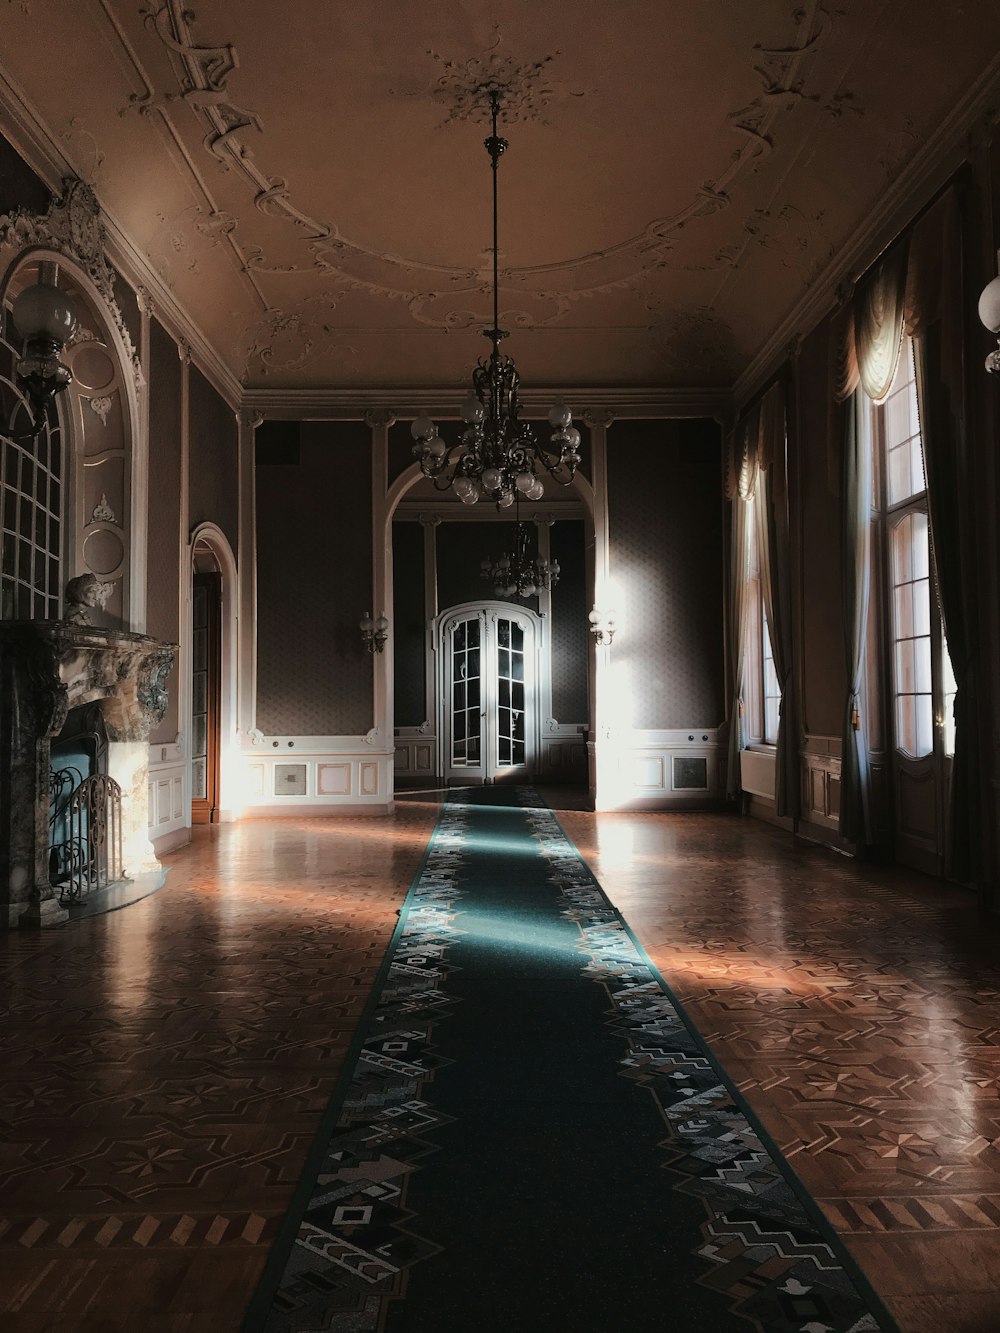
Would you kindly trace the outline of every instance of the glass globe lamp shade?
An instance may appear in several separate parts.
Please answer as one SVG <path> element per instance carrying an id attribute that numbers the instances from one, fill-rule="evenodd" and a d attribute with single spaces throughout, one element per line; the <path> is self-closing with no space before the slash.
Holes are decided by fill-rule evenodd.
<path id="1" fill-rule="evenodd" d="M 495 468 L 487 468 L 483 471 L 481 479 L 483 488 L 488 492 L 492 492 L 498 490 L 502 482 L 502 476 L 499 470 Z"/>
<path id="2" fill-rule="evenodd" d="M 383 633 L 388 630 L 388 618 L 382 613 L 375 622 L 375 628 L 378 632 Z"/>
<path id="3" fill-rule="evenodd" d="M 513 490 L 508 490 L 503 493 L 497 501 L 498 507 L 505 509 L 510 507 L 513 504 L 515 496 Z"/>
<path id="4" fill-rule="evenodd" d="M 542 482 L 535 476 L 529 486 L 524 492 L 526 498 L 533 500 L 537 500 L 541 498 L 544 492 L 544 488 Z"/>
<path id="5" fill-rule="evenodd" d="M 563 403 L 557 403 L 549 410 L 548 419 L 550 425 L 557 429 L 568 427 L 572 421 L 572 414 L 570 409 Z"/>
<path id="6" fill-rule="evenodd" d="M 531 487 L 534 480 L 532 473 L 525 471 L 518 473 L 515 479 L 515 483 L 517 490 L 526 495 Z"/>
<path id="7" fill-rule="evenodd" d="M 366 612 L 360 622 L 360 628 L 363 633 L 367 634 L 373 631 L 375 627 L 374 623 L 369 612 Z"/>
<path id="8" fill-rule="evenodd" d="M 412 421 L 411 428 L 411 435 L 416 440 L 429 440 L 437 435 L 437 428 L 435 424 L 429 417 L 423 416 L 419 416 Z"/>
<path id="9" fill-rule="evenodd" d="M 995 334 L 1000 334 L 1000 276 L 994 278 L 983 290 L 979 298 L 978 309 L 979 318 L 985 327 Z"/>
<path id="10" fill-rule="evenodd" d="M 476 398 L 470 396 L 463 405 L 462 412 L 462 420 L 468 424 L 473 425 L 481 424 L 485 417 L 485 406 Z"/>
<path id="11" fill-rule="evenodd" d="M 26 341 L 44 340 L 62 347 L 73 337 L 78 327 L 78 319 L 72 303 L 64 293 L 50 283 L 38 282 L 20 291 L 13 303 L 11 313 L 15 327 Z"/>

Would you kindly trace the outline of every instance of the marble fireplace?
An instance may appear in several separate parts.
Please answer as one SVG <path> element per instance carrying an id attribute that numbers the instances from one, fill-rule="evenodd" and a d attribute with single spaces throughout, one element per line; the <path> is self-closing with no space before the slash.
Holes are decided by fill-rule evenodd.
<path id="1" fill-rule="evenodd" d="M 156 888 L 164 875 L 148 838 L 148 738 L 151 729 L 163 718 L 167 701 L 164 685 L 177 648 L 146 636 L 69 621 L 0 621 L 0 926 L 47 926 L 65 921 L 69 916 L 49 878 L 50 750 L 70 711 L 91 703 L 99 708 L 107 736 L 107 770 L 121 787 L 122 860 L 124 879 Z"/>

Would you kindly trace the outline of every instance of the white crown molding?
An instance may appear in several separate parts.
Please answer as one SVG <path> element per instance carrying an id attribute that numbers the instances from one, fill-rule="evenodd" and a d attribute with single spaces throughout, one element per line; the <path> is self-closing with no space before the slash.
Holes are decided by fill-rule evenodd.
<path id="1" fill-rule="evenodd" d="M 854 283 L 881 252 L 907 227 L 916 212 L 947 180 L 959 166 L 964 143 L 979 121 L 996 112 L 1000 99 L 1000 57 L 996 58 L 932 133 L 923 147 L 885 190 L 862 224 L 850 235 L 815 283 L 775 330 L 735 382 L 733 400 L 742 406 L 788 358 L 788 347 L 810 332 L 838 301 L 837 289 L 843 282 Z"/>
<path id="2" fill-rule="evenodd" d="M 361 420 L 370 409 L 389 408 L 398 420 L 423 415 L 444 419 L 457 419 L 465 394 L 463 390 L 383 388 L 345 389 L 245 389 L 243 396 L 244 407 L 257 409 L 267 420 Z M 526 418 L 544 417 L 554 402 L 565 398 L 579 420 L 587 409 L 608 409 L 614 419 L 711 418 L 725 423 L 732 411 L 732 391 L 724 388 L 563 388 L 533 387 L 519 392 Z"/>
<path id="3" fill-rule="evenodd" d="M 193 360 L 215 389 L 235 411 L 240 404 L 243 391 L 239 381 L 182 305 L 134 244 L 113 214 L 101 202 L 101 218 L 105 229 L 107 257 L 132 285 L 146 289 L 157 319 L 177 341 L 190 345 Z M 69 159 L 45 126 L 36 109 L 4 70 L 0 67 L 0 111 L 5 119 L 1 129 L 15 149 L 55 195 L 59 194 L 64 177 L 79 175 L 77 165 Z"/>

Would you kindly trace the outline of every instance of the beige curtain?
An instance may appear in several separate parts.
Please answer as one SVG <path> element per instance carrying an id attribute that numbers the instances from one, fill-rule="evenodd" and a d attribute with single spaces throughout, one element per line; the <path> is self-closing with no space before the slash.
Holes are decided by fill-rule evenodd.
<path id="1" fill-rule="evenodd" d="M 907 245 L 901 244 L 892 249 L 859 283 L 844 323 L 835 376 L 835 395 L 838 401 L 848 398 L 859 385 L 872 400 L 881 401 L 887 395 L 895 374 L 902 336 L 907 295 Z"/>

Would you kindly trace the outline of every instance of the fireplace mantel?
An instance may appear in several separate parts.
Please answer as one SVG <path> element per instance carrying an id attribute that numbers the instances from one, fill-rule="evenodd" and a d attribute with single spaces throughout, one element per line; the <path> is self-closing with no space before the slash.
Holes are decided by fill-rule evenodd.
<path id="1" fill-rule="evenodd" d="M 131 878 L 161 870 L 149 842 L 147 828 L 148 736 L 166 710 L 165 681 L 173 663 L 176 647 L 143 635 L 67 621 L 0 621 L 0 925 L 50 925 L 67 919 L 48 878 L 50 748 L 72 708 L 98 702 L 108 735 L 109 771 L 122 787 L 125 873 Z"/>

